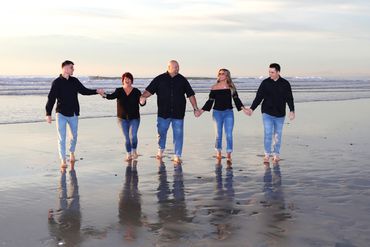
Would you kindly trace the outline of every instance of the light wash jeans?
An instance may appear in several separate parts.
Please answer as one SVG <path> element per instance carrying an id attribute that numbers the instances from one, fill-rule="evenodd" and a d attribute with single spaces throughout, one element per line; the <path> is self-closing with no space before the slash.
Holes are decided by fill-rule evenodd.
<path id="1" fill-rule="evenodd" d="M 262 114 L 263 119 L 264 129 L 264 143 L 265 155 L 278 155 L 281 153 L 280 152 L 282 133 L 285 117 L 275 117 L 265 113 Z"/>
<path id="2" fill-rule="evenodd" d="M 215 123 L 216 136 L 215 147 L 215 148 L 218 152 L 222 150 L 222 135 L 223 129 L 225 130 L 226 140 L 227 145 L 226 150 L 227 153 L 231 153 L 233 150 L 233 135 L 232 135 L 234 124 L 234 114 L 232 109 L 229 109 L 221 111 L 217 110 L 213 110 L 213 119 Z"/>
<path id="3" fill-rule="evenodd" d="M 136 150 L 137 148 L 138 140 L 137 136 L 138 130 L 140 123 L 140 119 L 132 119 L 130 120 L 118 118 L 119 126 L 120 126 L 125 138 L 125 145 L 127 153 L 131 153 L 131 152 Z"/>
<path id="4" fill-rule="evenodd" d="M 173 139 L 175 155 L 179 157 L 181 157 L 182 153 L 183 143 L 183 134 L 184 120 L 182 119 L 165 118 L 158 117 L 157 120 L 158 141 L 158 145 L 160 150 L 165 150 L 167 134 L 170 124 L 172 124 L 173 135 Z"/>
<path id="5" fill-rule="evenodd" d="M 67 124 L 69 127 L 70 147 L 69 150 L 72 153 L 76 152 L 75 151 L 76 146 L 77 142 L 78 122 L 78 116 L 75 115 L 71 117 L 64 116 L 64 115 L 60 113 L 56 113 L 56 121 L 58 137 L 58 146 L 59 156 L 61 160 L 65 160 L 66 158 L 66 138 Z"/>

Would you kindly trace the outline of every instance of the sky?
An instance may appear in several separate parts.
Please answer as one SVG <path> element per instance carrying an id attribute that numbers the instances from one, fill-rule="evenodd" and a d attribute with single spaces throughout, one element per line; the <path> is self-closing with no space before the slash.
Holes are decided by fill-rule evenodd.
<path id="1" fill-rule="evenodd" d="M 165 72 L 168 60 L 175 59 L 179 61 L 181 73 L 187 76 L 216 76 L 218 68 L 228 68 L 234 76 L 266 76 L 268 65 L 272 62 L 279 62 L 282 67 L 282 74 L 293 76 L 329 76 L 368 77 L 370 73 L 370 0 L 354 0 L 350 1 L 334 0 L 319 1 L 315 0 L 269 0 L 250 1 L 234 0 L 103 0 L 62 0 L 58 1 L 42 0 L 13 0 L 2 3 L 0 10 L 0 75 L 54 75 L 60 72 L 61 61 L 68 59 L 75 62 L 75 74 L 84 75 L 117 76 L 128 70 L 138 77 L 150 77 Z"/>

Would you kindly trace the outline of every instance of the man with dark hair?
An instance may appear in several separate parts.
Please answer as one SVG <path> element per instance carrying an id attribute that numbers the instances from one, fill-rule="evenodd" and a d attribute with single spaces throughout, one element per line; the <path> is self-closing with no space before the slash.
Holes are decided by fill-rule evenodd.
<path id="1" fill-rule="evenodd" d="M 67 60 L 62 63 L 62 74 L 57 78 L 53 82 L 48 96 L 48 100 L 46 106 L 46 121 L 50 124 L 52 121 L 52 110 L 56 100 L 57 100 L 56 113 L 56 122 L 58 134 L 58 144 L 59 156 L 61 160 L 61 168 L 66 168 L 66 127 L 68 123 L 70 131 L 70 158 L 71 166 L 73 166 L 75 161 L 75 156 L 74 154 L 77 141 L 78 119 L 80 109 L 78 99 L 78 94 L 87 95 L 92 95 L 99 94 L 103 95 L 104 91 L 103 89 L 87 89 L 77 78 L 73 77 L 74 65 L 72 61 Z"/>
<path id="2" fill-rule="evenodd" d="M 187 96 L 194 110 L 194 114 L 199 112 L 194 92 L 189 82 L 183 75 L 179 74 L 179 65 L 177 61 L 171 60 L 168 64 L 168 71 L 154 78 L 150 84 L 148 85 L 141 98 L 141 102 L 145 102 L 145 99 L 156 93 L 157 95 L 158 115 L 157 119 L 158 141 L 158 151 L 157 158 L 162 159 L 166 144 L 167 131 L 172 123 L 174 148 L 175 153 L 174 158 L 174 163 L 181 163 L 181 159 L 183 143 L 183 139 L 184 119 L 186 107 L 186 102 L 185 95 Z"/>
<path id="3" fill-rule="evenodd" d="M 251 116 L 253 112 L 262 101 L 262 108 L 261 108 L 264 126 L 264 147 L 265 151 L 264 162 L 268 164 L 270 155 L 273 155 L 273 162 L 278 162 L 280 159 L 280 151 L 282 132 L 284 122 L 286 113 L 286 104 L 288 104 L 290 110 L 289 117 L 291 121 L 295 118 L 294 101 L 290 83 L 285 79 L 280 76 L 280 72 L 281 68 L 279 64 L 273 62 L 269 67 L 269 78 L 263 80 L 259 87 L 255 98 L 249 110 L 249 116 Z M 271 147 L 273 144 L 273 149 L 271 152 Z"/>

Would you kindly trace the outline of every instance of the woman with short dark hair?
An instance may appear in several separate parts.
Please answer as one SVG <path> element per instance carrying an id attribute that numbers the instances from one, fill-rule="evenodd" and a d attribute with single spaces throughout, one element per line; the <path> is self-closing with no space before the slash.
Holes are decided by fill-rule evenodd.
<path id="1" fill-rule="evenodd" d="M 137 149 L 138 140 L 137 138 L 137 134 L 140 122 L 140 116 L 139 105 L 144 106 L 147 102 L 140 102 L 141 92 L 140 90 L 132 86 L 134 79 L 132 73 L 127 72 L 122 75 L 122 87 L 117 88 L 113 93 L 109 94 L 105 94 L 103 97 L 110 100 L 117 99 L 117 114 L 118 122 L 123 132 L 125 139 L 125 145 L 127 153 L 126 161 L 138 158 Z"/>

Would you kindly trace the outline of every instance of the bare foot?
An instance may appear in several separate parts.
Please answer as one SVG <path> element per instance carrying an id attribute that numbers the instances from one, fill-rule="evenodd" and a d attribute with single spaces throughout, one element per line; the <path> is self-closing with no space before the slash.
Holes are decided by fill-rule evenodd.
<path id="1" fill-rule="evenodd" d="M 232 162 L 231 153 L 227 153 L 227 162 L 231 162 L 230 163 Z"/>
<path id="2" fill-rule="evenodd" d="M 132 155 L 131 154 L 127 154 L 125 161 L 131 161 L 132 159 Z"/>
<path id="3" fill-rule="evenodd" d="M 71 161 L 70 164 L 71 164 L 70 169 L 72 172 L 74 170 L 75 162 L 76 161 Z"/>
<path id="4" fill-rule="evenodd" d="M 67 160 L 61 160 L 61 163 L 60 168 L 62 169 L 66 169 L 68 167 L 66 161 Z"/>
<path id="5" fill-rule="evenodd" d="M 182 161 L 179 156 L 174 156 L 174 160 L 173 158 L 174 163 L 179 164 L 183 163 L 182 162 Z"/>
<path id="6" fill-rule="evenodd" d="M 277 163 L 281 160 L 279 156 L 278 155 L 274 155 L 273 159 L 273 163 Z"/>
<path id="7" fill-rule="evenodd" d="M 269 163 L 269 159 L 270 159 L 269 155 L 265 155 L 263 159 L 264 164 L 265 163 Z"/>
<path id="8" fill-rule="evenodd" d="M 138 153 L 135 151 L 133 151 L 132 158 L 136 160 L 138 157 Z"/>
<path id="9" fill-rule="evenodd" d="M 70 160 L 71 164 L 73 162 L 75 162 L 75 157 L 74 153 L 70 153 Z"/>
<path id="10" fill-rule="evenodd" d="M 156 156 L 157 160 L 158 158 L 159 160 L 163 158 L 163 150 L 158 150 L 158 152 Z"/>
<path id="11" fill-rule="evenodd" d="M 221 160 L 222 158 L 221 151 L 217 151 L 216 155 L 216 159 Z"/>

